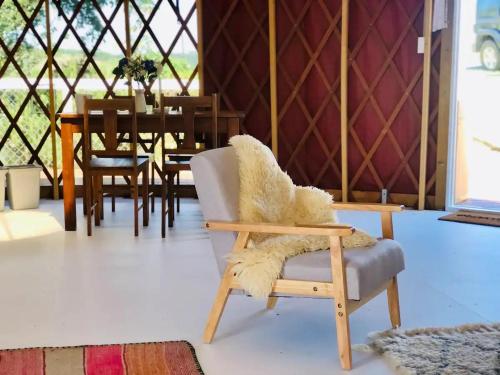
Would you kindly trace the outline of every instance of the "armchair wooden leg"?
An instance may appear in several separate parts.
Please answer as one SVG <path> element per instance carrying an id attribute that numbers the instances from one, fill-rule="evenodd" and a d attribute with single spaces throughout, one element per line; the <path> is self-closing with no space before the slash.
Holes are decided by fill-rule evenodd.
<path id="1" fill-rule="evenodd" d="M 278 297 L 277 297 L 272 296 L 268 297 L 266 308 L 270 310 L 274 308 L 277 302 L 278 298 Z"/>
<path id="2" fill-rule="evenodd" d="M 206 324 L 203 340 L 207 344 L 211 343 L 215 334 L 217 328 L 225 306 L 230 292 L 230 284 L 233 276 L 229 266 L 225 272 L 220 284 L 216 297 L 215 301 L 210 312 L 208 320 Z"/>
<path id="3" fill-rule="evenodd" d="M 223 312 L 226 303 L 231 289 L 230 288 L 231 282 L 233 278 L 233 273 L 231 265 L 228 265 L 223 276 L 212 308 L 207 322 L 203 338 L 205 343 L 211 343 Z M 245 248 L 249 237 L 249 232 L 240 232 L 233 247 L 233 252 L 238 252 Z"/>
<path id="4" fill-rule="evenodd" d="M 352 355 L 350 339 L 349 314 L 347 307 L 347 290 L 346 269 L 342 245 L 339 237 L 332 236 L 330 239 L 330 253 L 333 283 L 335 287 L 334 309 L 336 321 L 337 339 L 340 362 L 343 369 L 348 370 L 352 368 Z"/>
<path id="5" fill-rule="evenodd" d="M 387 293 L 389 312 L 391 323 L 393 328 L 400 327 L 401 323 L 400 315 L 399 298 L 397 278 L 396 276 L 391 279 L 389 286 L 387 288 Z"/>
<path id="6" fill-rule="evenodd" d="M 350 370 L 352 367 L 352 356 L 350 338 L 350 334 L 349 317 L 347 313 L 343 313 L 338 311 L 338 303 L 339 302 L 335 301 L 336 306 L 335 310 L 336 314 L 336 323 L 337 337 L 339 356 L 341 365 L 344 370 Z"/>
<path id="7" fill-rule="evenodd" d="M 132 192 L 134 203 L 134 236 L 138 236 L 139 231 L 138 218 L 138 178 L 137 174 L 133 174 L 131 180 Z"/>

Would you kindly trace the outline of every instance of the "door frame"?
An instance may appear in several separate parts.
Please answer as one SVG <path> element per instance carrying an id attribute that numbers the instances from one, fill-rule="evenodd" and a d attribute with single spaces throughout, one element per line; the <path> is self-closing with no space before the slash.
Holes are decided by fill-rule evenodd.
<path id="1" fill-rule="evenodd" d="M 457 154 L 457 134 L 458 112 L 457 94 L 458 78 L 458 64 L 460 48 L 459 39 L 460 41 L 460 17 L 462 0 L 457 0 L 454 5 L 453 24 L 455 27 L 455 31 L 452 38 L 452 60 L 450 90 L 450 101 L 449 106 L 450 110 L 449 123 L 448 156 L 448 162 L 446 188 L 446 194 L 445 209 L 448 211 L 455 211 L 461 208 L 456 204 L 455 199 L 456 158 Z"/>
<path id="2" fill-rule="evenodd" d="M 468 0 L 458 0 L 454 2 L 453 19 L 454 30 L 452 42 L 452 51 L 450 93 L 450 107 L 448 145 L 448 163 L 447 168 L 445 209 L 448 211 L 467 210 L 472 211 L 499 212 L 482 207 L 474 207 L 469 205 L 457 204 L 455 201 L 455 196 L 456 190 L 455 186 L 456 176 L 457 143 L 458 127 L 458 104 L 457 100 L 458 76 L 458 69 L 460 49 L 460 18 L 462 1 L 470 1 Z"/>

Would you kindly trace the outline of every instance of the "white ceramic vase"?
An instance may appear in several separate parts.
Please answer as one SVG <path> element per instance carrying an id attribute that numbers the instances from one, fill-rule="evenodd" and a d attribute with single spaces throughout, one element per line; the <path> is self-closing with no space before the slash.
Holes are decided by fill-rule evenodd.
<path id="1" fill-rule="evenodd" d="M 146 106 L 145 93 L 144 89 L 136 89 L 135 92 L 135 102 L 136 112 L 140 112 L 142 113 L 146 112 Z"/>
<path id="2" fill-rule="evenodd" d="M 84 110 L 84 104 L 85 98 L 90 99 L 92 98 L 92 95 L 78 94 L 76 94 L 75 97 L 76 108 L 76 112 L 79 114 L 83 114 Z"/>

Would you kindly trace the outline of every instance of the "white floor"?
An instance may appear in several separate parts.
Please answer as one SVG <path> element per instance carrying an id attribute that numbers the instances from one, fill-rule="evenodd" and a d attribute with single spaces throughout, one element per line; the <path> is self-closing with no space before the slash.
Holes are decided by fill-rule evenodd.
<path id="1" fill-rule="evenodd" d="M 90 239 L 84 233 L 84 217 L 78 213 L 79 228 L 77 232 L 63 232 L 62 202 L 43 201 L 40 210 L 0 212 L 0 348 L 12 348 L 154 341 L 186 339 L 194 345 L 203 368 L 208 375 L 240 374 L 334 374 L 342 372 L 338 361 L 332 303 L 326 300 L 298 299 L 281 299 L 274 311 L 265 311 L 263 302 L 241 296 L 231 297 L 214 342 L 210 345 L 201 344 L 201 334 L 219 279 L 207 234 L 202 228 L 202 217 L 196 200 L 184 200 L 174 229 L 168 232 L 168 238 L 160 240 L 159 213 L 153 214 L 151 226 L 142 231 L 139 238 L 133 238 L 131 205 L 129 200 L 118 200 L 117 213 L 111 214 L 108 202 L 105 221 Z M 399 277 L 403 328 L 458 325 L 464 323 L 500 321 L 500 229 L 437 221 L 442 212 L 424 212 L 408 211 L 395 216 L 395 234 L 405 249 L 407 268 Z M 385 295 L 381 295 L 350 317 L 353 344 L 364 343 L 368 333 L 389 328 Z M 353 355 L 354 374 L 384 374 L 392 372 L 385 362 L 369 354 L 355 351 Z M 358 225 L 378 236 L 378 216 L 370 214 L 346 213 L 340 216 L 344 222 Z"/>

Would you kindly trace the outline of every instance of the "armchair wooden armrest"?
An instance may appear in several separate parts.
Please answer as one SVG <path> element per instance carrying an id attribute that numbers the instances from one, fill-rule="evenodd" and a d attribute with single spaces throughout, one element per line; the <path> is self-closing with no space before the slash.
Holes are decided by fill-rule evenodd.
<path id="1" fill-rule="evenodd" d="M 386 212 L 399 212 L 405 209 L 403 205 L 394 204 L 360 203 L 349 203 L 335 202 L 332 206 L 334 209 L 341 210 L 369 211 Z"/>
<path id="2" fill-rule="evenodd" d="M 209 221 L 205 224 L 207 229 L 211 230 L 224 231 L 244 232 L 263 233 L 281 234 L 304 235 L 337 236 L 347 236 L 352 235 L 355 231 L 354 227 L 343 225 L 288 225 L 272 223 L 248 223 L 232 221 Z"/>
<path id="3" fill-rule="evenodd" d="M 386 239 L 393 239 L 394 237 L 393 231 L 392 212 L 400 212 L 404 209 L 403 205 L 392 204 L 362 203 L 341 203 L 333 203 L 332 206 L 334 209 L 341 210 L 371 211 L 379 212 L 381 216 L 382 237 Z"/>

